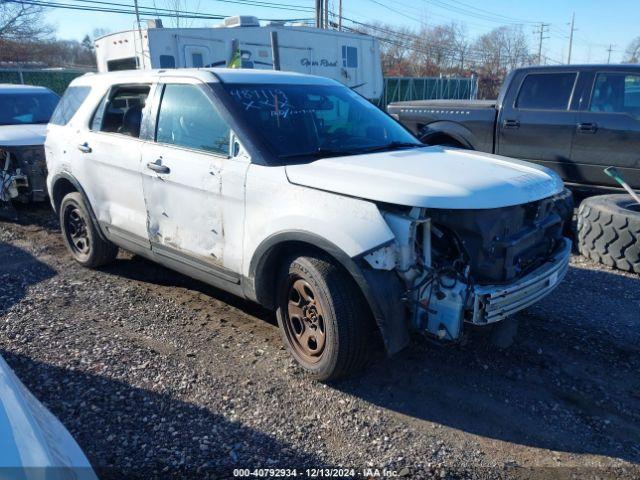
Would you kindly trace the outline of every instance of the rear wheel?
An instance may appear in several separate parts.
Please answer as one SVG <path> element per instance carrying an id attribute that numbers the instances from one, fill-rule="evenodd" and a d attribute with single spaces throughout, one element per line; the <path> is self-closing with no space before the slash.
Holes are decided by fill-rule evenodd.
<path id="1" fill-rule="evenodd" d="M 63 199 L 60 206 L 60 225 L 65 243 L 72 256 L 77 262 L 86 267 L 93 268 L 107 264 L 116 258 L 119 248 L 112 243 L 102 238 L 96 229 L 90 213 L 81 194 L 77 192 L 73 192 L 66 195 Z"/>
<path id="2" fill-rule="evenodd" d="M 333 380 L 350 374 L 360 369 L 367 362 L 372 326 L 369 310 L 360 291 L 348 274 L 331 259 L 325 258 L 303 256 L 291 260 L 280 276 L 277 316 L 283 339 L 291 354 L 305 371 L 317 380 Z"/>

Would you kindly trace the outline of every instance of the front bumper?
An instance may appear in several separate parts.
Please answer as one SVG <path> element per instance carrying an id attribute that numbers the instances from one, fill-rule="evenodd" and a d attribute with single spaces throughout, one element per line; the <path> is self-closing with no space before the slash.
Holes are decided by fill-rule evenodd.
<path id="1" fill-rule="evenodd" d="M 562 280 L 567 273 L 571 251 L 571 240 L 564 238 L 564 244 L 545 264 L 516 282 L 506 286 L 502 285 L 496 286 L 475 286 L 473 290 L 473 315 L 470 322 L 477 325 L 485 325 L 497 322 L 520 311 L 537 302 L 553 291 Z"/>

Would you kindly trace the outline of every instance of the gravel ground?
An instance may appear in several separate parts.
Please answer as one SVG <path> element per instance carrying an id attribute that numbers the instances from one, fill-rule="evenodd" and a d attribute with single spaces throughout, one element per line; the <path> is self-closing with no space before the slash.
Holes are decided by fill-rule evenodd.
<path id="1" fill-rule="evenodd" d="M 420 340 L 391 360 L 379 355 L 363 376 L 329 385 L 309 381 L 284 351 L 272 313 L 124 252 L 113 265 L 93 272 L 75 265 L 63 247 L 56 220 L 48 209 L 21 209 L 19 223 L 0 222 L 0 353 L 32 392 L 67 426 L 102 478 L 230 478 L 233 468 L 274 467 L 303 469 L 324 467 L 389 468 L 408 478 L 639 478 L 640 470 L 640 279 L 574 257 L 567 279 L 553 295 L 520 315 L 520 334 L 514 347 L 500 352 L 477 340 L 464 346 L 442 347 Z"/>

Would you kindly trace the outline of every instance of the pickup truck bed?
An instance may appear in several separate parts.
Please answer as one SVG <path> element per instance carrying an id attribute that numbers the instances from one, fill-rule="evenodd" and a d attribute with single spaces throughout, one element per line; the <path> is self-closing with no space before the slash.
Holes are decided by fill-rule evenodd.
<path id="1" fill-rule="evenodd" d="M 477 150 L 535 162 L 555 170 L 567 183 L 590 186 L 617 187 L 617 183 L 602 172 L 606 166 L 616 166 L 633 188 L 640 188 L 640 65 L 597 65 L 573 66 L 535 67 L 516 70 L 506 78 L 498 99 L 494 101 L 460 101 L 450 100 L 399 102 L 388 105 L 388 112 L 406 126 L 425 143 L 432 145 L 446 145 Z"/>

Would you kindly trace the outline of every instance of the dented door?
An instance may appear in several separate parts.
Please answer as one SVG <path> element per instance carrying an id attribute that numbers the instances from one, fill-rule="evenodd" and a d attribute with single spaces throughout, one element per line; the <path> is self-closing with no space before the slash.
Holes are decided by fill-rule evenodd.
<path id="1" fill-rule="evenodd" d="M 206 86 L 186 83 L 164 85 L 157 115 L 155 141 L 144 145 L 142 163 L 144 196 L 147 210 L 147 226 L 152 248 L 155 253 L 195 266 L 210 267 L 223 266 L 224 234 L 223 219 L 224 201 L 222 193 L 224 166 L 228 159 L 230 130 L 219 115 L 212 101 L 205 92 Z"/>

